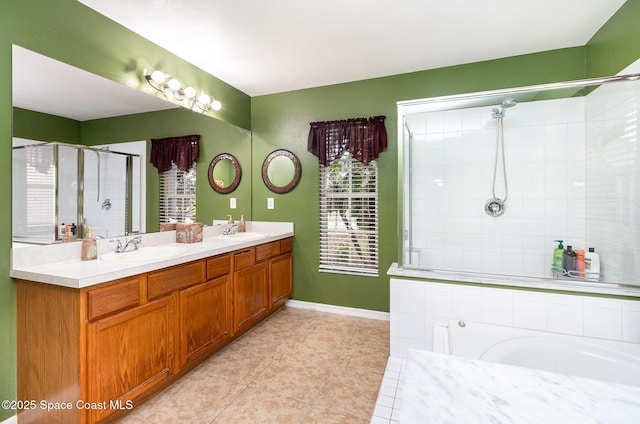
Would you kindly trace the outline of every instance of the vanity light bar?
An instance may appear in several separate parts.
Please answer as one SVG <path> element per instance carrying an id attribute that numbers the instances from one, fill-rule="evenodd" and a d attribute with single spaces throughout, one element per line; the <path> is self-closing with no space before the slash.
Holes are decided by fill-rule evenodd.
<path id="1" fill-rule="evenodd" d="M 161 92 L 168 98 L 180 103 L 185 107 L 194 111 L 203 113 L 208 111 L 209 109 L 220 110 L 222 106 L 221 102 L 215 99 L 202 91 L 199 96 L 194 88 L 189 86 L 183 87 L 180 81 L 161 71 L 155 70 L 149 74 L 146 68 L 144 71 L 144 77 L 148 84 L 157 91 Z"/>

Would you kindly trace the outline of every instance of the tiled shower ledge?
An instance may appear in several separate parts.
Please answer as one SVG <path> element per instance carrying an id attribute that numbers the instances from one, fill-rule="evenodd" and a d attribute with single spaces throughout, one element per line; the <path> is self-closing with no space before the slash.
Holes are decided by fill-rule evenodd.
<path id="1" fill-rule="evenodd" d="M 390 276 L 445 281 L 494 285 L 538 289 L 614 295 L 640 297 L 640 286 L 632 286 L 582 281 L 571 281 L 563 279 L 554 279 L 534 278 L 485 274 L 479 274 L 449 271 L 437 271 L 400 268 L 397 263 L 393 263 L 386 273 Z"/>

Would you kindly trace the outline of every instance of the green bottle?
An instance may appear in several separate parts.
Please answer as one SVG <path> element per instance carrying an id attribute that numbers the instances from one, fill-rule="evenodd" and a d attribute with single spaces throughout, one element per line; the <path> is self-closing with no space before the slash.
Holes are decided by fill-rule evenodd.
<path id="1" fill-rule="evenodd" d="M 553 256 L 553 272 L 562 275 L 563 273 L 563 253 L 564 251 L 563 240 L 553 240 L 559 243 L 556 249 L 554 249 Z"/>

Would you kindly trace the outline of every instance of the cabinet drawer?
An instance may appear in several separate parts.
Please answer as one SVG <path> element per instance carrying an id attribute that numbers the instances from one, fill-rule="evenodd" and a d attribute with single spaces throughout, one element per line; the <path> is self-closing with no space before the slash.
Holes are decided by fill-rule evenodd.
<path id="1" fill-rule="evenodd" d="M 140 280 L 145 277 L 136 277 L 120 281 L 106 287 L 97 288 L 87 291 L 88 319 L 93 320 L 111 313 L 124 310 L 140 304 Z"/>
<path id="2" fill-rule="evenodd" d="M 285 253 L 293 250 L 293 238 L 288 238 L 286 239 L 280 240 L 280 253 Z"/>
<path id="3" fill-rule="evenodd" d="M 223 275 L 230 273 L 230 254 L 218 256 L 207 260 L 207 281 Z"/>
<path id="4" fill-rule="evenodd" d="M 254 248 L 250 248 L 236 252 L 233 254 L 234 262 L 234 270 L 237 270 L 245 268 L 254 264 L 256 260 L 256 257 Z"/>
<path id="5" fill-rule="evenodd" d="M 181 265 L 154 273 L 150 273 L 148 277 L 148 298 L 152 299 L 169 293 L 204 281 L 205 277 L 205 265 L 204 261 L 199 261 Z"/>
<path id="6" fill-rule="evenodd" d="M 256 261 L 258 262 L 271 257 L 276 256 L 280 253 L 280 241 L 275 241 L 273 242 L 267 243 L 256 246 Z"/>

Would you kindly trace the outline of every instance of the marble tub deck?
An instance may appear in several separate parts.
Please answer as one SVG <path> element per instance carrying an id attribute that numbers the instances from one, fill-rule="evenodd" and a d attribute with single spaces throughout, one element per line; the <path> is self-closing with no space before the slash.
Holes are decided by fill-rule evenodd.
<path id="1" fill-rule="evenodd" d="M 401 407 L 388 422 L 444 424 L 463 423 L 467 424 L 482 423 L 616 423 L 640 423 L 640 387 L 617 384 L 520 367 L 424 351 L 410 350 L 407 360 L 402 362 L 403 375 L 398 390 L 402 395 Z M 399 367 L 398 361 L 391 357 L 388 366 Z M 381 422 L 374 417 L 371 422 Z"/>

